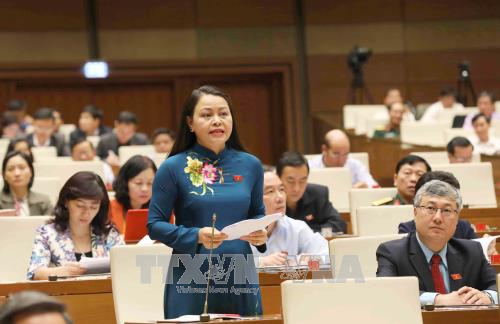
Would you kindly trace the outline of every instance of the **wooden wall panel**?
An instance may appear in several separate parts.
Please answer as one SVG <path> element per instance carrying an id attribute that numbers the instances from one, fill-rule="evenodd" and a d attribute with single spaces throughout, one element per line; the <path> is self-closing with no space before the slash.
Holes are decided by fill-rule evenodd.
<path id="1" fill-rule="evenodd" d="M 404 0 L 403 3 L 404 14 L 405 20 L 410 21 L 444 20 L 455 19 L 476 19 L 500 17 L 500 2 L 496 0 L 480 0 L 476 1 L 464 0 L 442 0 L 438 1 L 434 0 L 420 0 L 416 1 L 408 0 Z"/>

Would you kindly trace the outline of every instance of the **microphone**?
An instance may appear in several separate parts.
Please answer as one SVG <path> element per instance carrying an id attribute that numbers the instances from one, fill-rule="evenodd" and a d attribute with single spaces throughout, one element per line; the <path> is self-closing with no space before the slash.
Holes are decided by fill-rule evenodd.
<path id="1" fill-rule="evenodd" d="M 216 218 L 215 212 L 212 216 L 212 223 L 211 240 L 211 244 L 209 256 L 209 266 L 207 283 L 206 290 L 204 308 L 203 312 L 200 316 L 200 322 L 209 322 L 210 320 L 210 316 L 208 313 L 208 296 L 210 280 L 211 276 L 212 262 L 212 255 L 214 239 L 214 234 Z"/>

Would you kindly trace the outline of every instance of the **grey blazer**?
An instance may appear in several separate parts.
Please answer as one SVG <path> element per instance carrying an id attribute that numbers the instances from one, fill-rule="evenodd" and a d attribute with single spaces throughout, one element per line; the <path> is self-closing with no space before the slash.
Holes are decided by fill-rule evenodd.
<path id="1" fill-rule="evenodd" d="M 48 196 L 40 193 L 34 192 L 30 190 L 28 193 L 28 204 L 31 216 L 46 215 L 52 215 L 53 207 Z M 7 194 L 0 190 L 0 209 L 14 209 L 15 207 L 13 196 L 11 194 Z"/>

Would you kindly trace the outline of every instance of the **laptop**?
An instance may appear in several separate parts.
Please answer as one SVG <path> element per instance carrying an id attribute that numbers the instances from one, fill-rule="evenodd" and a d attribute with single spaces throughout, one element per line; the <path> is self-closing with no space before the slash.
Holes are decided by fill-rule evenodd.
<path id="1" fill-rule="evenodd" d="M 127 211 L 126 218 L 126 226 L 124 235 L 124 239 L 126 243 L 135 243 L 139 241 L 148 234 L 146 224 L 147 226 L 148 209 L 132 209 Z"/>

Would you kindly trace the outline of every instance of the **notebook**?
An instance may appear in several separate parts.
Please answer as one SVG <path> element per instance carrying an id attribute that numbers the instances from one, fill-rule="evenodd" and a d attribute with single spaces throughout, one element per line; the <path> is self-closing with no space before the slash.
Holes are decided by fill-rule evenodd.
<path id="1" fill-rule="evenodd" d="M 148 209 L 133 209 L 127 211 L 126 218 L 126 225 L 125 229 L 124 238 L 125 242 L 135 242 L 140 241 L 143 237 L 147 235 L 147 227 Z"/>

